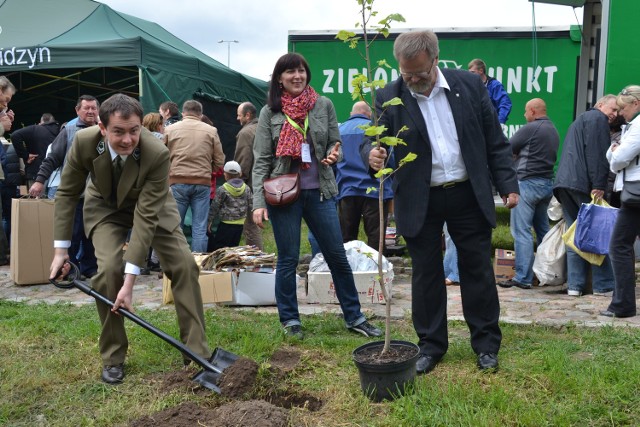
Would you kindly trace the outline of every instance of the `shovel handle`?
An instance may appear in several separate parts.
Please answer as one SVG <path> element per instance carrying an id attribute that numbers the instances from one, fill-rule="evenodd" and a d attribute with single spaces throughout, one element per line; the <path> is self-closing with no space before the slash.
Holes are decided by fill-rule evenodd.
<path id="1" fill-rule="evenodd" d="M 80 278 L 80 274 L 78 266 L 68 261 L 67 262 L 71 267 L 71 268 L 68 274 L 62 280 L 58 281 L 54 279 L 49 279 L 49 282 L 55 286 L 61 289 L 70 289 L 74 287 L 74 280 Z M 62 276 L 62 268 L 56 273 L 56 278 Z"/>
<path id="2" fill-rule="evenodd" d="M 137 316 L 125 308 L 119 307 L 116 312 L 137 324 L 160 338 L 185 354 L 192 360 L 206 370 L 221 374 L 222 370 L 212 364 L 207 360 L 197 354 L 181 342 Z M 70 262 L 71 270 L 62 282 L 50 278 L 50 282 L 57 287 L 63 289 L 69 289 L 74 287 L 112 308 L 114 304 L 113 302 L 84 282 L 78 279 L 80 275 L 79 268 L 74 264 Z"/>

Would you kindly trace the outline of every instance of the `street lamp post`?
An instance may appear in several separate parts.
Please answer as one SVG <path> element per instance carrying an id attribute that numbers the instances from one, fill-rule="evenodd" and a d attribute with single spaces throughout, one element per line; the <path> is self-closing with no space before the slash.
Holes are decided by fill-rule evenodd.
<path id="1" fill-rule="evenodd" d="M 237 40 L 219 40 L 218 43 L 227 43 L 228 47 L 228 58 L 227 65 L 229 69 L 230 67 L 230 47 L 231 43 L 239 43 L 239 41 Z"/>

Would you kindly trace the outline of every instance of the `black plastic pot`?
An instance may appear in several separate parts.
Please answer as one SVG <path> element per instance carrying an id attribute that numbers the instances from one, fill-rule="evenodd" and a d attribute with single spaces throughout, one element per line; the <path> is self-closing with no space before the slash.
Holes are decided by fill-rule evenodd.
<path id="1" fill-rule="evenodd" d="M 404 395 L 406 390 L 407 386 L 412 384 L 416 376 L 416 362 L 419 356 L 419 347 L 415 344 L 407 341 L 391 340 L 391 347 L 396 347 L 400 346 L 409 347 L 415 351 L 409 359 L 382 364 L 378 364 L 362 363 L 357 360 L 357 355 L 364 350 L 377 348 L 380 353 L 384 345 L 384 341 L 371 342 L 363 345 L 354 350 L 353 355 L 354 363 L 358 367 L 362 392 L 369 397 L 372 401 L 377 402 L 384 400 L 393 400 Z"/>

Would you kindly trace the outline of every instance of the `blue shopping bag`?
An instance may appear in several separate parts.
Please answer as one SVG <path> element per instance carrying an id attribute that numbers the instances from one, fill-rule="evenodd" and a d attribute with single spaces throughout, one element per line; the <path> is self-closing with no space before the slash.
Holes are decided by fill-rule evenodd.
<path id="1" fill-rule="evenodd" d="M 592 202 L 588 204 L 584 203 L 581 205 L 576 222 L 574 243 L 576 247 L 582 251 L 587 252 L 604 255 L 609 254 L 609 245 L 612 233 L 618 214 L 618 209 L 610 206 L 607 202 L 601 199 L 595 200 L 592 194 Z"/>

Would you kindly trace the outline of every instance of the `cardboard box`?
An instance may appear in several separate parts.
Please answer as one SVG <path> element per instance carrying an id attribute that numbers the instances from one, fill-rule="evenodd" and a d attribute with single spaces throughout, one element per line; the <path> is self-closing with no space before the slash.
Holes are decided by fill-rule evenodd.
<path id="1" fill-rule="evenodd" d="M 495 249 L 494 266 L 494 273 L 496 281 L 502 281 L 512 279 L 515 275 L 515 252 L 511 250 L 499 249 Z"/>
<path id="2" fill-rule="evenodd" d="M 54 201 L 49 199 L 20 198 L 12 200 L 11 223 L 10 272 L 12 280 L 19 285 L 38 284 L 49 283 L 50 266 L 54 256 L 53 233 Z"/>
<path id="3" fill-rule="evenodd" d="M 219 303 L 233 301 L 232 280 L 231 273 L 227 272 L 201 271 L 199 277 L 199 283 L 201 291 L 203 303 Z M 163 275 L 163 304 L 168 304 L 174 301 L 171 289 L 171 282 L 166 275 Z"/>
<path id="4" fill-rule="evenodd" d="M 257 306 L 268 305 L 275 305 L 275 274 L 271 268 L 267 272 L 258 270 L 254 271 L 237 270 L 216 272 L 204 270 L 200 272 L 199 281 L 203 303 L 221 303 L 227 305 Z M 163 304 L 173 303 L 173 297 L 171 293 L 171 281 L 164 275 L 163 280 Z"/>
<path id="5" fill-rule="evenodd" d="M 309 272 L 307 275 L 307 297 L 309 303 L 328 303 L 335 304 L 339 303 L 336 295 L 334 283 L 330 272 Z M 353 272 L 354 279 L 359 298 L 360 304 L 384 304 L 385 300 L 377 278 L 379 272 Z M 388 277 L 385 277 L 385 284 L 390 287 L 391 283 Z"/>
<path id="6" fill-rule="evenodd" d="M 232 275 L 232 284 L 233 296 L 231 302 L 224 302 L 225 305 L 257 306 L 272 305 L 276 305 L 275 292 L 275 272 L 271 269 L 261 270 L 257 269 L 252 271 L 242 270 L 236 270 L 228 273 Z"/>

